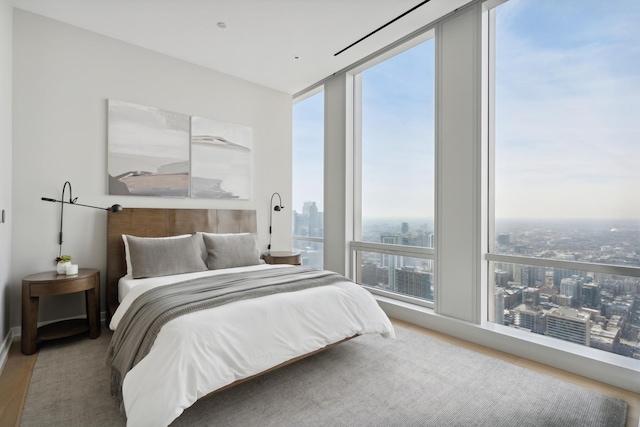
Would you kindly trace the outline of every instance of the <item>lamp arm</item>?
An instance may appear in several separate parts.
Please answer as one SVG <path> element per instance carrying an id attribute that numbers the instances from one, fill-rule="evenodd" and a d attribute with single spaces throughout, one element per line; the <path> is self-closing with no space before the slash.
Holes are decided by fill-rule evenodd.
<path id="1" fill-rule="evenodd" d="M 77 203 L 70 203 L 77 206 L 80 206 L 92 208 L 102 210 L 111 210 L 111 208 L 105 208 L 94 206 Z M 62 202 L 65 203 L 67 202 Z"/>
<path id="2" fill-rule="evenodd" d="M 61 203 L 60 227 L 59 232 L 59 252 L 58 257 L 62 256 L 61 252 L 63 240 L 63 217 L 64 199 L 65 191 L 68 185 L 69 189 L 69 203 L 73 203 L 72 194 L 72 187 L 70 181 L 65 181 L 62 192 Z"/>
<path id="3" fill-rule="evenodd" d="M 279 201 L 278 205 L 277 205 L 279 209 L 276 210 L 279 210 L 284 208 L 284 206 L 282 204 L 282 200 L 280 194 L 277 192 L 276 192 L 272 194 L 271 199 L 271 204 L 270 208 L 273 208 L 273 200 L 274 196 L 278 196 Z"/>
<path id="4" fill-rule="evenodd" d="M 118 212 L 122 209 L 121 205 L 117 204 L 115 204 L 110 207 L 105 208 L 101 207 L 83 204 L 78 203 L 74 201 L 70 202 L 43 197 L 42 196 L 41 200 L 45 201 L 61 203 L 62 204 L 71 204 L 71 205 L 87 207 L 101 210 L 105 210 L 114 212 Z"/>
<path id="5" fill-rule="evenodd" d="M 268 254 L 270 254 L 271 245 L 272 237 L 272 210 L 270 207 L 269 212 L 269 237 L 268 250 Z"/>
<path id="6" fill-rule="evenodd" d="M 59 252 L 58 257 L 61 257 L 61 252 L 63 240 L 63 226 L 64 204 L 68 204 L 109 211 L 114 212 L 118 212 L 122 211 L 122 206 L 118 204 L 115 204 L 110 207 L 105 208 L 77 203 L 77 197 L 73 199 L 72 192 L 72 187 L 70 181 L 65 181 L 62 192 L 61 200 L 54 199 L 45 197 L 41 197 L 41 200 L 50 202 L 59 203 L 61 204 L 60 215 L 59 245 Z M 65 192 L 68 185 L 69 191 L 69 200 L 65 202 Z"/>
<path id="7" fill-rule="evenodd" d="M 279 193 L 276 192 L 272 194 L 270 202 L 269 213 L 269 236 L 268 253 L 270 254 L 271 245 L 272 239 L 272 216 L 273 210 L 275 210 L 279 211 L 284 208 L 281 197 Z M 273 204 L 273 199 L 277 194 L 279 202 L 275 208 Z"/>

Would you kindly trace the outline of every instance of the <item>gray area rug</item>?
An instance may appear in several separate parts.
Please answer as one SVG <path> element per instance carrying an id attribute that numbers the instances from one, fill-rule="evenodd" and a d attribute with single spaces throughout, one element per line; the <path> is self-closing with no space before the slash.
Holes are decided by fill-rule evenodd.
<path id="1" fill-rule="evenodd" d="M 249 382 L 199 401 L 180 416 L 171 426 L 537 426 L 625 426 L 627 405 L 624 400 L 609 397 L 545 375 L 429 337 L 402 327 L 396 327 L 397 340 L 386 340 L 378 336 L 363 336 Z M 40 350 L 29 389 L 21 426 L 124 426 L 126 421 L 109 392 L 109 373 L 103 362 L 111 333 L 104 331 L 99 339 L 70 339 L 46 345 Z"/>

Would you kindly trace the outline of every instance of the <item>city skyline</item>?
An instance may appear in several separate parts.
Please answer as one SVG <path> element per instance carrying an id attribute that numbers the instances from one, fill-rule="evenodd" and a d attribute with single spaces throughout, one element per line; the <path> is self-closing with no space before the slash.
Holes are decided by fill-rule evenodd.
<path id="1" fill-rule="evenodd" d="M 574 270 L 570 267 L 558 268 L 501 262 L 490 262 L 489 270 L 494 279 L 488 286 L 489 321 L 640 360 L 640 278 L 634 277 Z M 562 219 L 496 220 L 495 237 L 495 253 L 544 259 L 635 267 L 640 266 L 640 222 L 636 220 L 620 220 L 582 219 L 574 222 Z M 372 251 L 358 251 L 360 264 L 354 280 L 363 285 L 397 294 L 433 302 L 436 276 L 432 259 L 401 256 Z M 363 242 L 435 248 L 435 231 L 430 223 L 422 221 L 373 221 L 363 223 L 361 238 Z M 294 235 L 316 237 L 322 234 L 323 214 L 313 201 L 306 201 L 303 210 L 299 212 L 294 208 Z M 323 243 L 294 239 L 294 248 L 302 253 L 302 264 L 321 269 Z"/>
<path id="2" fill-rule="evenodd" d="M 592 224 L 597 223 L 609 223 L 613 229 L 619 223 L 630 224 L 634 224 L 640 232 L 640 217 L 636 218 L 619 218 L 615 217 L 593 218 L 547 218 L 525 217 L 501 217 L 496 219 L 496 224 L 500 223 L 519 222 L 536 222 L 540 224 L 556 223 L 561 224 L 572 225 L 574 221 L 584 221 Z M 394 222 L 400 224 L 403 222 L 418 223 L 422 224 L 426 223 L 434 225 L 435 221 L 433 217 L 416 217 L 403 215 L 405 216 L 380 217 L 380 216 L 361 217 L 363 222 Z M 315 203 L 319 211 L 323 211 L 320 207 L 320 203 L 314 200 L 302 198 L 300 199 L 299 208 L 293 205 L 292 210 L 299 213 L 303 211 L 304 203 Z"/>

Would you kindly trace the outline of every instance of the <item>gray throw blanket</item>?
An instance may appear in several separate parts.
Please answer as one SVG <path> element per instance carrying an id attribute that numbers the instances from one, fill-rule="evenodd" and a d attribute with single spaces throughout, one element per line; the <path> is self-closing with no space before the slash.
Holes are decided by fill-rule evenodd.
<path id="1" fill-rule="evenodd" d="M 131 305 L 120 321 L 112 337 L 107 353 L 106 364 L 112 368 L 111 393 L 121 401 L 122 382 L 127 372 L 131 369 L 148 354 L 162 326 L 171 320 L 186 314 L 240 300 L 264 296 L 282 292 L 291 292 L 348 280 L 344 276 L 328 271 L 320 271 L 305 267 L 292 267 L 236 273 L 228 273 L 217 276 L 198 278 L 174 284 L 160 286 L 149 290 L 139 296 Z"/>

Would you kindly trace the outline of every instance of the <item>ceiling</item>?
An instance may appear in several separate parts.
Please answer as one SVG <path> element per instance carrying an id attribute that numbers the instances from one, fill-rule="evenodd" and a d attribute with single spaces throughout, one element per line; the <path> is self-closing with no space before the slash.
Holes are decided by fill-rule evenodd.
<path id="1" fill-rule="evenodd" d="M 336 53 L 421 3 L 422 0 L 12 0 L 15 7 L 205 67 L 238 77 L 288 94 L 295 94 L 465 4 L 472 0 L 431 0 L 340 54 Z M 225 22 L 226 28 L 219 28 L 218 22 Z"/>

